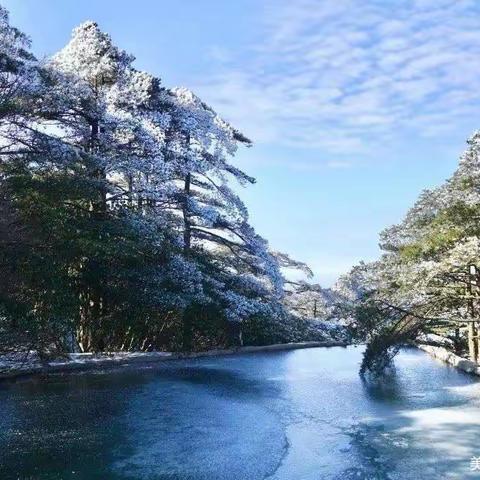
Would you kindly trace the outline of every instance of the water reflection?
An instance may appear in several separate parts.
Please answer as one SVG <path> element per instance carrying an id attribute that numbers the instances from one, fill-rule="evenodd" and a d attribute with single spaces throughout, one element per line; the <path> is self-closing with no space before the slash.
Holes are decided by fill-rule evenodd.
<path id="1" fill-rule="evenodd" d="M 402 383 L 398 376 L 396 368 L 391 368 L 382 375 L 374 378 L 361 377 L 361 381 L 366 395 L 371 399 L 375 401 L 383 402 L 396 403 L 401 402 L 405 395 L 402 391 Z"/>

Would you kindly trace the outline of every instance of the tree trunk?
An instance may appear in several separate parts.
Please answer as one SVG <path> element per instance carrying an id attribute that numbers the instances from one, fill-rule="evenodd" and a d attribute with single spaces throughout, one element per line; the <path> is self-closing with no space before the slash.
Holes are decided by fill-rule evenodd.
<path id="1" fill-rule="evenodd" d="M 469 357 L 472 362 L 477 362 L 478 356 L 478 347 L 477 349 L 478 343 L 477 330 L 474 322 L 468 322 L 468 343 Z"/>
<path id="2" fill-rule="evenodd" d="M 475 317 L 475 310 L 473 297 L 474 291 L 474 287 L 478 287 L 477 282 L 477 269 L 475 265 L 469 265 L 469 272 L 470 276 L 468 284 L 468 292 L 470 296 L 468 300 L 468 308 L 470 316 L 470 321 L 468 324 L 468 343 L 469 357 L 472 362 L 477 362 L 478 356 L 478 338 L 476 324 L 474 321 Z"/>
<path id="3" fill-rule="evenodd" d="M 190 256 L 191 242 L 191 227 L 189 215 L 189 207 L 188 202 L 190 194 L 191 180 L 191 176 L 189 172 L 185 177 L 184 186 L 182 212 L 183 213 L 184 233 L 183 235 L 184 239 L 184 252 L 187 259 Z M 187 352 L 192 350 L 193 346 L 193 325 L 191 313 L 187 307 L 183 312 L 182 317 L 182 350 Z"/>
<path id="4" fill-rule="evenodd" d="M 229 346 L 234 347 L 243 347 L 243 341 L 242 322 L 228 322 L 227 326 L 228 338 Z"/>
<path id="5" fill-rule="evenodd" d="M 191 352 L 193 348 L 193 326 L 191 313 L 188 308 L 183 311 L 182 320 L 182 350 L 185 352 Z"/>
<path id="6" fill-rule="evenodd" d="M 103 313 L 103 300 L 101 290 L 101 284 L 97 281 L 92 281 L 90 284 L 85 286 L 87 291 L 85 296 L 86 300 L 84 307 L 82 327 L 80 340 L 84 351 L 101 350 L 103 345 L 103 339 L 101 333 L 102 326 L 101 321 Z M 97 198 L 92 206 L 93 213 L 104 220 L 107 211 L 106 176 L 105 170 L 102 166 L 98 166 L 93 173 L 93 177 L 99 181 L 98 201 Z M 95 154 L 98 152 L 98 139 L 100 131 L 100 127 L 98 119 L 92 119 L 90 126 L 90 143 L 89 147 L 90 153 Z M 97 262 L 90 258 L 86 263 L 87 268 L 95 272 L 98 268 Z M 93 278 L 97 279 L 98 275 L 93 275 Z"/>
<path id="7" fill-rule="evenodd" d="M 191 179 L 191 175 L 192 174 L 188 173 L 185 178 L 184 185 L 184 195 L 182 209 L 184 225 L 184 250 L 187 255 L 191 247 L 191 227 L 189 215 L 189 211 L 188 200 L 190 195 Z"/>
<path id="8" fill-rule="evenodd" d="M 455 333 L 454 342 L 455 353 L 459 354 L 460 350 L 460 330 L 457 326 L 455 329 Z"/>

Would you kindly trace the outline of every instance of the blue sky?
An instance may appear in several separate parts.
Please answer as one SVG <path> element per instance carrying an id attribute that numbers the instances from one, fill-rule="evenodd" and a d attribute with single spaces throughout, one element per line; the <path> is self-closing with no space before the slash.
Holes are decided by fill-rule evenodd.
<path id="1" fill-rule="evenodd" d="M 253 225 L 274 247 L 310 264 L 319 282 L 327 286 L 361 259 L 370 260 L 378 256 L 377 237 L 380 230 L 400 219 L 422 189 L 438 184 L 451 174 L 468 136 L 480 126 L 479 107 L 480 2 L 465 0 L 174 0 L 81 0 L 2 0 L 2 4 L 10 11 L 12 23 L 30 35 L 37 57 L 54 53 L 68 41 L 72 28 L 86 20 L 96 20 L 117 44 L 137 57 L 136 66 L 160 76 L 166 86 L 188 86 L 254 141 L 255 147 L 240 152 L 237 163 L 258 179 L 256 185 L 242 192 L 250 211 Z"/>

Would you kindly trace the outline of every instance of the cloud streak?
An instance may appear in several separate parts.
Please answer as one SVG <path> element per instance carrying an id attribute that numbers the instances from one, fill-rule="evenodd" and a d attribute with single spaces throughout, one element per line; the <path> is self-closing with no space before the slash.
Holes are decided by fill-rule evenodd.
<path id="1" fill-rule="evenodd" d="M 478 60 L 480 52 L 480 8 L 477 2 L 464 0 L 339 0 L 333 1 L 311 0 L 276 0 L 266 4 L 264 18 L 259 27 L 258 40 L 242 52 L 217 51 L 219 71 L 215 77 L 198 83 L 197 89 L 202 96 L 256 141 L 305 148 L 318 148 L 326 152 L 343 155 L 367 153 L 377 146 L 410 134 L 436 138 L 454 130 L 477 116 L 480 99 Z"/>

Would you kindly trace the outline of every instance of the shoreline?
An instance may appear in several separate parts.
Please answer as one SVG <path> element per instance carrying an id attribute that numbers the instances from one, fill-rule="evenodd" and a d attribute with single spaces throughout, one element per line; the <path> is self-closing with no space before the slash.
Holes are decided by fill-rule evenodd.
<path id="1" fill-rule="evenodd" d="M 472 361 L 459 356 L 444 347 L 421 344 L 416 344 L 416 347 L 423 351 L 427 353 L 434 358 L 442 361 L 447 364 L 452 366 L 455 368 L 464 372 L 478 376 L 480 376 L 480 365 Z"/>
<path id="2" fill-rule="evenodd" d="M 249 346 L 224 349 L 216 349 L 198 352 L 187 353 L 177 352 L 113 352 L 94 354 L 96 353 L 71 353 L 65 358 L 48 361 L 42 363 L 36 359 L 24 362 L 11 362 L 10 366 L 2 370 L 0 366 L 0 381 L 30 376 L 93 370 L 101 368 L 130 367 L 136 365 L 147 365 L 167 361 L 217 356 L 226 356 L 253 353 L 284 351 L 311 348 L 347 347 L 349 343 L 338 341 L 314 341 L 310 342 L 303 342 L 257 346 Z"/>

